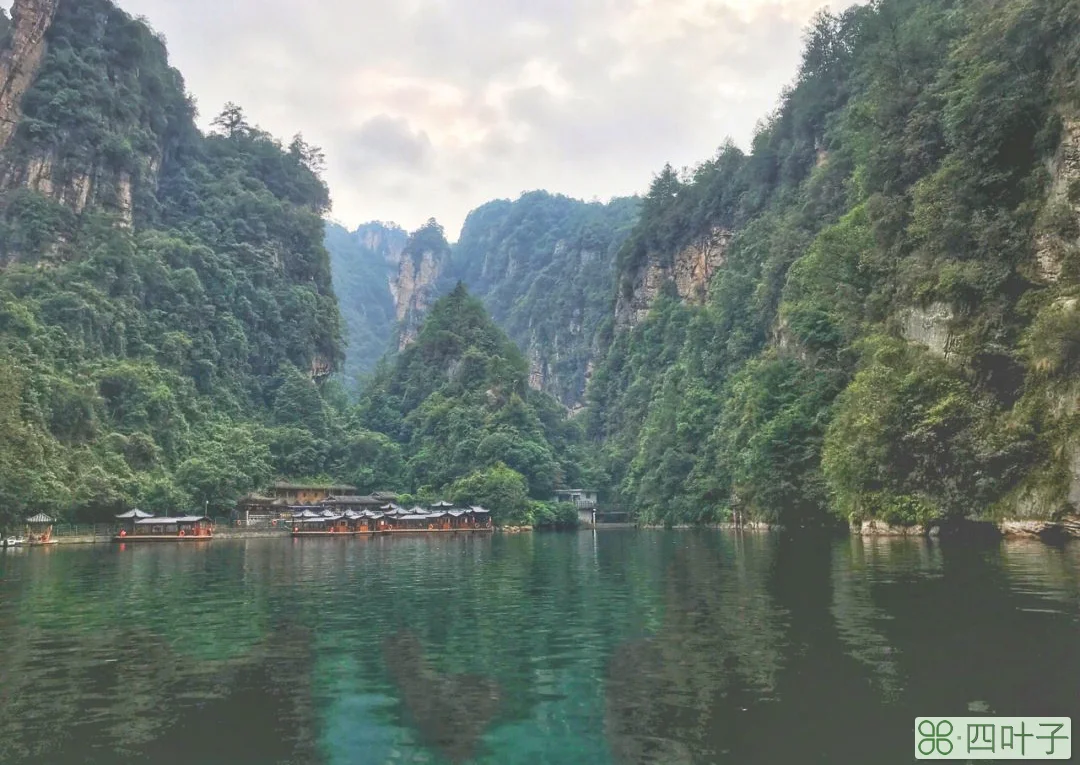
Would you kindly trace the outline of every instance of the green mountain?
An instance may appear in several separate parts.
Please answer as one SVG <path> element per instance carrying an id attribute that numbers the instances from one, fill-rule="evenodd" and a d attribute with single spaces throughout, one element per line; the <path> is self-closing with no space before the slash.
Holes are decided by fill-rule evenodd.
<path id="1" fill-rule="evenodd" d="M 588 203 L 541 191 L 525 193 L 518 199 L 492 201 L 469 213 L 457 244 L 449 245 L 439 224 L 431 220 L 404 243 L 399 232 L 389 239 L 384 224 L 367 224 L 351 236 L 338 226 L 328 224 L 326 243 L 331 253 L 335 285 L 349 337 L 345 368 L 348 379 L 368 370 L 387 347 L 400 348 L 412 338 L 430 305 L 460 280 L 476 295 L 529 359 L 529 385 L 552 394 L 569 407 L 580 407 L 589 373 L 599 352 L 596 342 L 600 328 L 610 317 L 616 255 L 636 219 L 639 205 L 637 198 L 617 199 L 608 204 Z M 376 235 L 371 246 L 357 245 Z"/>
<path id="2" fill-rule="evenodd" d="M 554 486 L 592 482 L 581 424 L 567 420 L 565 409 L 551 396 L 528 388 L 528 363 L 513 342 L 491 321 L 482 304 L 460 284 L 433 305 L 412 341 L 377 370 L 371 384 L 365 390 L 356 412 L 357 427 L 385 434 L 398 445 L 405 459 L 398 485 L 427 497 L 445 489 L 457 502 L 480 502 L 498 510 L 502 522 L 550 520 L 551 509 L 540 503 L 553 495 Z"/>
<path id="3" fill-rule="evenodd" d="M 588 376 L 599 353 L 598 332 L 611 315 L 611 299 L 617 252 L 636 221 L 640 202 L 637 198 L 616 199 L 607 204 L 587 203 L 541 191 L 526 193 L 515 201 L 499 200 L 488 203 L 469 213 L 453 252 L 449 274 L 467 285 L 528 358 L 530 386 L 554 395 L 570 408 L 582 404 Z"/>
<path id="4" fill-rule="evenodd" d="M 397 316 L 391 286 L 395 284 L 402 254 L 408 238 L 406 232 L 392 224 L 370 222 L 351 232 L 333 222 L 326 225 L 325 246 L 329 253 L 334 289 L 339 298 L 339 305 L 345 332 L 345 360 L 341 370 L 346 387 L 352 389 L 360 377 L 369 374 L 389 348 L 396 330 Z"/>
<path id="5" fill-rule="evenodd" d="M 901 524 L 967 517 L 1052 519 L 1076 511 L 1080 496 L 1080 436 L 1076 374 L 1080 369 L 1080 160 L 1079 5 L 1075 0 L 962 2 L 958 0 L 883 0 L 836 15 L 820 13 L 808 31 L 801 69 L 775 112 L 761 125 L 748 155 L 729 145 L 687 174 L 665 168 L 653 181 L 636 227 L 620 253 L 615 326 L 602 343 L 611 347 L 589 385 L 588 433 L 602 448 L 614 500 L 656 522 L 725 518 L 734 510 L 751 519 L 805 525 L 872 518 Z"/>
<path id="6" fill-rule="evenodd" d="M 152 31 L 105 0 L 17 0 L 0 61 L 0 419 L 0 525 L 38 510 L 80 521 L 103 519 L 134 504 L 159 512 L 203 508 L 225 511 L 239 495 L 273 476 L 336 472 L 347 455 L 350 440 L 335 432 L 324 378 L 337 368 L 342 358 L 338 312 L 322 237 L 329 192 L 319 176 L 320 153 L 297 136 L 288 147 L 246 122 L 240 108 L 229 105 L 210 135 L 200 134 L 181 76 L 169 66 L 163 42 Z"/>

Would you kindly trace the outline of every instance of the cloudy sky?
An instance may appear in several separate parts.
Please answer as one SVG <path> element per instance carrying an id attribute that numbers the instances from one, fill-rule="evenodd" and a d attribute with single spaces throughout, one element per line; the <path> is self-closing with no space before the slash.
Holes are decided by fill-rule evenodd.
<path id="1" fill-rule="evenodd" d="M 641 192 L 666 160 L 680 167 L 709 157 L 728 135 L 745 148 L 757 121 L 775 106 L 781 88 L 795 76 L 803 25 L 826 0 L 307 0 L 117 0 L 130 13 L 143 16 L 168 39 L 171 56 L 198 102 L 204 127 L 230 99 L 244 106 L 249 120 L 285 139 L 298 132 L 325 150 L 335 218 L 351 227 L 371 219 L 395 221 L 411 229 L 435 215 L 455 240 L 466 212 L 486 201 L 541 187 L 587 199 Z"/>

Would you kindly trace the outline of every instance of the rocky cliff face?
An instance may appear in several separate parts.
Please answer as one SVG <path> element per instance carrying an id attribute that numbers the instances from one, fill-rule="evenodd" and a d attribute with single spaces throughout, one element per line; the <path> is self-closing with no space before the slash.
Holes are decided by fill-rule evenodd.
<path id="1" fill-rule="evenodd" d="M 56 12 L 59 0 L 15 0 L 11 12 L 11 26 L 9 39 L 0 55 L 0 152 L 7 146 L 22 115 L 21 104 L 23 96 L 33 81 L 44 55 L 46 44 L 46 33 Z"/>
<path id="2" fill-rule="evenodd" d="M 940 302 L 935 302 L 926 307 L 916 307 L 907 309 L 900 315 L 901 333 L 906 340 L 926 346 L 932 354 L 946 359 L 955 354 L 956 339 L 951 326 L 955 316 L 950 306 Z"/>
<path id="3" fill-rule="evenodd" d="M 634 327 L 644 320 L 665 283 L 672 282 L 680 298 L 689 304 L 703 304 L 707 296 L 709 282 L 716 269 L 723 265 L 732 234 L 728 229 L 716 227 L 675 254 L 669 265 L 658 258 L 650 258 L 634 277 L 632 289 L 628 293 L 620 293 L 616 303 L 615 313 L 617 327 L 621 329 Z"/>
<path id="4" fill-rule="evenodd" d="M 1061 143 L 1049 166 L 1052 179 L 1052 184 L 1036 238 L 1035 276 L 1038 281 L 1051 284 L 1059 281 L 1066 256 L 1080 247 L 1080 118 L 1075 117 L 1064 121 Z"/>
<path id="5" fill-rule="evenodd" d="M 163 42 L 144 26 L 105 0 L 16 0 L 10 34 L 0 58 L 0 148 L 5 154 L 0 170 L 0 192 L 27 189 L 58 203 L 78 216 L 91 207 L 112 214 L 121 226 L 130 227 L 141 210 L 150 216 L 167 147 L 181 142 L 177 131 L 190 130 L 190 106 L 184 98 L 182 77 L 162 64 L 166 56 Z M 177 103 L 164 103 L 163 92 L 177 98 Z M 127 47 L 111 47 L 121 40 L 129 40 Z"/>
<path id="6" fill-rule="evenodd" d="M 411 253 L 403 254 L 400 258 L 397 274 L 390 281 L 390 292 L 396 308 L 396 314 L 399 325 L 398 340 L 398 350 L 402 349 L 414 339 L 426 312 L 439 296 L 438 287 L 447 259 L 448 252 L 426 249 L 415 255 Z"/>
<path id="7" fill-rule="evenodd" d="M 397 345 L 399 351 L 414 340 L 428 309 L 449 285 L 442 283 L 451 257 L 451 248 L 445 238 L 443 229 L 434 219 L 430 219 L 425 225 L 410 235 L 399 255 L 396 271 L 391 273 L 388 287 L 395 309 L 397 324 Z"/>

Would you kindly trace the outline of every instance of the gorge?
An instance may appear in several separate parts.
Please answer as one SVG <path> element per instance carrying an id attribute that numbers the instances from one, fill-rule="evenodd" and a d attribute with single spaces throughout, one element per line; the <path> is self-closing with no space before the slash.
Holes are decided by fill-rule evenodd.
<path id="1" fill-rule="evenodd" d="M 325 158 L 299 135 L 286 146 L 248 122 L 242 108 L 229 104 L 205 136 L 194 125 L 192 104 L 159 36 L 106 1 L 19 0 L 4 23 L 0 71 L 3 389 L 0 491 L 13 515 L 49 506 L 88 520 L 137 504 L 211 503 L 224 512 L 240 493 L 273 478 L 332 476 L 371 489 L 404 479 L 407 492 L 433 492 L 502 464 L 520 477 L 533 504 L 569 477 L 561 444 L 575 443 L 573 461 L 610 503 L 660 525 L 747 519 L 793 527 L 928 528 L 970 519 L 1010 523 L 1012 529 L 1074 529 L 1080 495 L 1076 348 L 1080 347 L 1074 263 L 1080 232 L 1073 2 L 968 4 L 893 0 L 817 15 L 807 32 L 801 68 L 746 152 L 729 141 L 695 168 L 662 168 L 644 196 L 585 203 L 543 190 L 487 203 L 472 211 L 455 243 L 434 219 L 410 234 L 391 223 L 323 227 L 330 193 L 318 174 Z M 417 407 L 436 407 L 452 420 L 497 423 L 521 381 L 520 399 L 548 424 L 494 428 L 537 449 L 510 468 L 491 451 L 431 472 L 414 428 Z M 437 303 L 460 283 L 518 348 L 516 352 L 478 319 L 427 372 L 453 384 L 426 404 L 388 381 L 416 379 L 402 364 L 432 364 L 431 352 L 404 359 Z M 474 378 L 459 378 L 473 359 L 488 359 Z"/>

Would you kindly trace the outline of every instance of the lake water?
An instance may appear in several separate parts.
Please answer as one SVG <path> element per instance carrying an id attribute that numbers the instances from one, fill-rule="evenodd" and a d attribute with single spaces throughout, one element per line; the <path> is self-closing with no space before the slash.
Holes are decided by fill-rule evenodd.
<path id="1" fill-rule="evenodd" d="M 1057 548 L 1035 543 L 965 546 L 915 540 L 789 539 L 770 533 L 628 531 L 339 539 L 216 541 L 203 545 L 64 547 L 0 552 L 0 761 L 6 765 L 88 763 L 167 765 L 453 763 L 587 765 L 653 763 L 883 764 L 912 762 L 914 717 L 979 713 L 1080 717 L 1080 544 Z"/>

